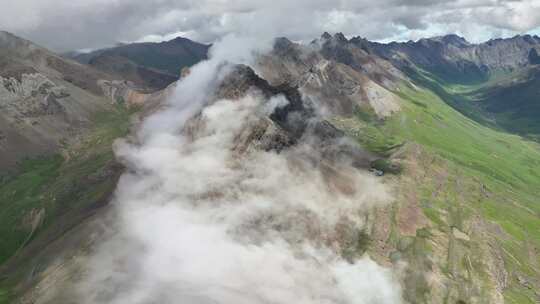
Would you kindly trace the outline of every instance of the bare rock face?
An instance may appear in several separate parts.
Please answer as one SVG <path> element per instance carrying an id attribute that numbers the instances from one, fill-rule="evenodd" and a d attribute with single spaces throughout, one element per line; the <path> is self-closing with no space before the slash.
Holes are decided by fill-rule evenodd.
<path id="1" fill-rule="evenodd" d="M 254 122 L 242 132 L 237 141 L 235 150 L 240 153 L 253 149 L 270 150 L 278 152 L 295 145 L 300 141 L 313 147 L 324 157 L 331 159 L 348 159 L 353 166 L 367 168 L 375 157 L 357 145 L 348 142 L 344 133 L 325 120 L 324 116 L 318 115 L 313 102 L 309 96 L 303 95 L 299 88 L 286 84 L 272 85 L 264 79 L 260 77 L 249 67 L 242 65 L 235 65 L 214 91 L 213 100 L 227 99 L 233 101 L 250 94 L 259 95 L 269 102 L 274 98 L 282 98 L 285 104 L 278 106 L 268 116 Z M 197 116 L 187 122 L 184 131 L 192 136 L 200 126 L 200 117 Z"/>
<path id="2" fill-rule="evenodd" d="M 80 104 L 80 100 L 75 100 L 68 89 L 64 86 L 58 84 L 42 73 L 21 74 L 20 79 L 0 77 L 0 126 L 3 132 L 2 139 L 0 169 L 12 168 L 20 157 L 47 154 L 58 150 L 65 142 L 75 138 L 88 124 L 91 109 L 86 109 Z"/>
<path id="3" fill-rule="evenodd" d="M 33 97 L 39 94 L 52 94 L 56 97 L 60 98 L 69 96 L 64 87 L 58 86 L 44 75 L 42 74 L 37 73 L 33 74 L 22 74 L 20 79 L 12 78 L 2 78 L 4 91 L 3 98 L 10 98 L 5 95 L 11 93 L 12 97 L 24 98 Z"/>
<path id="4" fill-rule="evenodd" d="M 344 35 L 340 33 L 336 33 L 333 37 L 328 39 L 322 38 L 316 41 L 321 48 L 320 52 L 326 59 L 341 63 L 350 67 L 391 90 L 397 81 L 404 78 L 402 72 L 392 65 L 392 63 L 383 59 L 376 54 L 372 54 L 367 50 L 358 46 L 346 39 Z"/>
<path id="5" fill-rule="evenodd" d="M 250 149 L 254 149 L 266 151 L 273 151 L 280 152 L 288 147 L 292 146 L 297 142 L 287 132 L 282 129 L 271 120 L 269 119 L 262 119 L 252 124 L 242 132 L 238 138 L 234 150 L 241 155 Z"/>
<path id="6" fill-rule="evenodd" d="M 169 86 L 162 90 L 150 93 L 145 92 L 129 81 L 119 80 L 100 80 L 98 83 L 102 90 L 104 95 L 108 98 L 111 104 L 118 104 L 130 108 L 143 108 L 142 112 L 143 116 L 147 115 L 163 105 L 168 98 L 173 95 L 176 87 L 176 82 L 169 85 Z"/>
<path id="7" fill-rule="evenodd" d="M 37 117 L 45 115 L 53 115 L 62 113 L 66 110 L 58 101 L 58 99 L 66 98 L 70 95 L 64 87 L 58 86 L 42 74 L 23 74 L 20 81 L 13 78 L 4 78 L 0 77 L 0 95 L 1 105 L 4 111 L 16 112 L 21 117 Z"/>
<path id="8" fill-rule="evenodd" d="M 537 53 L 540 51 L 536 50 L 538 49 L 532 48 L 529 52 L 528 58 L 530 63 L 534 65 L 536 65 L 540 64 L 540 55 Z"/>
<path id="9" fill-rule="evenodd" d="M 365 87 L 365 91 L 367 99 L 370 105 L 373 109 L 377 116 L 384 118 L 391 116 L 394 113 L 399 112 L 400 108 L 399 102 L 397 97 L 393 94 L 381 86 L 374 82 L 370 82 Z"/>
<path id="10" fill-rule="evenodd" d="M 364 107 L 372 108 L 378 117 L 383 119 L 400 110 L 398 99 L 392 91 L 396 90 L 400 82 L 406 81 L 406 77 L 389 62 L 377 56 L 373 55 L 351 43 L 342 35 L 331 36 L 328 34 L 306 46 L 296 44 L 284 38 L 277 39 L 272 54 L 262 57 L 257 68 L 263 77 L 273 84 L 292 84 L 297 87 L 304 97 L 317 104 L 318 114 L 326 117 L 339 116 L 350 116 L 358 109 Z"/>
<path id="11" fill-rule="evenodd" d="M 71 141 L 76 141 L 78 136 L 84 133 L 91 124 L 92 118 L 96 112 L 111 110 L 110 104 L 103 95 L 97 83 L 99 79 L 109 79 L 109 76 L 78 63 L 66 60 L 28 41 L 15 36 L 9 33 L 0 31 L 0 128 L 2 135 L 0 150 L 0 172 L 16 168 L 16 162 L 22 158 L 58 153 L 64 144 Z"/>

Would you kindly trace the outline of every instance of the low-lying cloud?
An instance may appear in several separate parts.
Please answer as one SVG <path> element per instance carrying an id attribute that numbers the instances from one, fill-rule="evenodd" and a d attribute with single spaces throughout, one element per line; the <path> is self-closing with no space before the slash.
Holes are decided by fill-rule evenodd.
<path id="1" fill-rule="evenodd" d="M 401 302 L 400 287 L 392 271 L 377 265 L 366 256 L 343 258 L 343 251 L 358 241 L 359 233 L 366 228 L 363 214 L 373 206 L 389 203 L 392 199 L 386 186 L 373 176 L 359 171 L 345 161 L 324 159 L 306 140 L 302 140 L 293 147 L 278 152 L 259 149 L 249 139 L 252 126 L 266 121 L 275 108 L 286 106 L 287 100 L 281 95 L 268 100 L 254 91 L 237 100 L 211 100 L 216 85 L 230 69 L 228 63 L 250 63 L 252 54 L 266 51 L 270 44 L 264 40 L 229 36 L 215 45 L 210 59 L 193 67 L 189 75 L 180 82 L 165 108 L 149 117 L 136 134 L 136 141 L 119 141 L 115 148 L 117 155 L 126 165 L 128 170 L 121 178 L 114 200 L 115 222 L 106 241 L 99 245 L 78 292 L 82 303 L 135 303 L 250 304 L 265 303 L 392 304 Z"/>

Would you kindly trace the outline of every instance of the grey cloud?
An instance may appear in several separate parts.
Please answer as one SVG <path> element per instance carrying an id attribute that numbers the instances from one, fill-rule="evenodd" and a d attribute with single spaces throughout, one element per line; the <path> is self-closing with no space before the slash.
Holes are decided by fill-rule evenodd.
<path id="1" fill-rule="evenodd" d="M 210 42 L 230 32 L 257 32 L 263 33 L 278 32 L 295 40 L 310 40 L 326 31 L 339 31 L 347 35 L 358 35 L 376 40 L 409 39 L 421 35 L 437 35 L 455 31 L 473 41 L 500 35 L 527 32 L 540 26 L 540 0 L 441 0 L 381 0 L 377 1 L 359 0 L 300 0 L 296 1 L 276 0 L 232 0 L 228 1 L 216 0 L 119 0 L 115 1 L 99 0 L 23 0 L 19 1 L 3 0 L 9 2 L 0 13 L 0 29 L 7 30 L 58 51 L 87 48 L 96 48 L 114 44 L 121 41 L 137 41 L 150 35 L 157 37 L 179 32 L 186 33 L 190 38 L 204 42 Z M 253 26 L 245 27 L 246 21 Z"/>

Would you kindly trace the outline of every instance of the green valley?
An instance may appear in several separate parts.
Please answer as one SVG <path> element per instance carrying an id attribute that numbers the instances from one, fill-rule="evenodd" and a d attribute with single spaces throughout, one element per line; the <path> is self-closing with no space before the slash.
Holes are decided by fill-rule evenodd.
<path id="1" fill-rule="evenodd" d="M 384 121 L 373 121 L 362 114 L 352 119 L 338 119 L 333 123 L 353 136 L 372 151 L 389 155 L 403 155 L 404 172 L 401 176 L 391 178 L 398 180 L 400 196 L 413 188 L 428 223 L 418 228 L 416 238 L 426 255 L 424 259 L 417 253 L 415 259 L 422 263 L 429 261 L 439 261 L 438 267 L 445 277 L 461 282 L 456 288 L 463 298 L 488 297 L 476 294 L 469 286 L 486 284 L 488 290 L 504 287 L 504 296 L 508 303 L 535 303 L 538 295 L 534 293 L 534 286 L 538 286 L 540 274 L 540 256 L 537 251 L 540 246 L 540 205 L 538 199 L 540 192 L 540 145 L 536 142 L 489 127 L 463 115 L 446 102 L 445 98 L 455 98 L 464 103 L 474 101 L 455 96 L 441 84 L 432 91 L 404 84 L 395 93 L 401 97 L 403 108 L 402 113 Z M 496 245 L 503 249 L 493 255 L 501 259 L 498 271 L 487 262 Z M 455 239 L 452 235 L 454 229 L 468 235 L 458 251 Z M 386 241 L 398 248 L 404 237 L 395 229 L 394 236 Z M 445 247 L 445 258 L 434 257 L 433 247 Z M 406 197 L 401 197 L 396 208 L 406 203 Z M 438 84 L 431 79 L 431 88 Z M 489 221 L 497 224 L 492 227 Z"/>

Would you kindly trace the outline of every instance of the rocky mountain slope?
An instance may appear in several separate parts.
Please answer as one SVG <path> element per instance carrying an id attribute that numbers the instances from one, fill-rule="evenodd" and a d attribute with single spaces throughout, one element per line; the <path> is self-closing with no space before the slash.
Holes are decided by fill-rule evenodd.
<path id="1" fill-rule="evenodd" d="M 13 169 L 17 161 L 25 157 L 47 155 L 60 151 L 63 146 L 74 142 L 82 134 L 92 126 L 92 116 L 99 112 L 108 111 L 111 107 L 110 101 L 106 99 L 102 89 L 97 82 L 102 79 L 112 79 L 108 75 L 78 63 L 64 59 L 32 43 L 5 32 L 0 32 L 0 108 L 0 138 L 1 146 L 0 170 Z"/>
<path id="2" fill-rule="evenodd" d="M 473 44 L 456 35 L 448 35 L 441 37 L 421 39 L 415 42 L 411 41 L 403 43 L 394 42 L 387 44 L 374 43 L 358 38 L 354 38 L 350 41 L 372 52 L 390 60 L 399 66 L 413 65 L 428 71 L 449 82 L 464 83 L 468 81 L 481 81 L 497 73 L 514 71 L 535 63 L 540 45 L 540 37 L 527 35 L 504 39 L 495 39 L 479 44 Z"/>
<path id="3" fill-rule="evenodd" d="M 0 263 L 4 264 L 10 257 L 35 254 L 91 214 L 95 208 L 104 204 L 114 188 L 122 168 L 114 160 L 111 144 L 114 139 L 126 134 L 129 121 L 129 112 L 108 94 L 106 83 L 113 81 L 114 77 L 87 66 L 61 57 L 39 46 L 6 32 L 0 32 L 0 223 Z M 5 296 L 0 286 L 0 303 Z M 128 87 L 124 81 L 119 81 L 123 88 Z"/>
<path id="4" fill-rule="evenodd" d="M 399 198 L 394 207 L 373 213 L 372 254 L 381 257 L 382 263 L 396 263 L 401 260 L 410 265 L 405 281 L 405 299 L 412 303 L 533 303 L 538 300 L 538 241 L 533 232 L 538 229 L 538 208 L 534 198 L 538 193 L 539 176 L 528 168 L 539 166 L 539 146 L 479 125 L 474 120 L 483 122 L 484 116 L 472 120 L 448 106 L 464 110 L 462 102 L 471 110 L 473 101 L 462 96 L 474 87 L 462 87 L 448 92 L 444 83 L 422 81 L 399 63 L 388 61 L 338 34 L 331 36 L 325 34 L 308 47 L 287 43 L 278 43 L 270 58 L 262 61 L 261 74 L 270 79 L 284 79 L 297 84 L 305 96 L 323 104 L 330 109 L 322 114 L 337 127 L 356 139 L 370 151 L 389 156 L 391 161 L 374 162 L 374 166 L 388 172 L 394 161 L 406 167 L 397 179 Z M 537 95 L 522 89 L 528 82 L 507 82 L 505 86 L 493 84 L 482 93 L 486 106 L 497 103 L 488 94 L 495 94 L 515 116 L 510 122 L 517 124 L 521 120 L 531 119 L 523 112 L 518 114 L 521 107 L 535 107 Z M 516 62 L 506 66 L 506 75 L 534 68 L 534 62 L 526 62 L 529 49 L 524 49 Z M 525 213 L 513 212 L 512 220 L 505 216 L 509 200 L 526 209 Z M 508 97 L 508 92 L 521 92 L 519 100 Z M 366 89 L 374 85 L 379 89 L 371 95 Z M 514 148 L 524 152 L 519 155 L 513 155 Z M 529 253 L 518 257 L 520 252 Z M 462 69 L 461 73 L 471 73 Z"/>
<path id="5" fill-rule="evenodd" d="M 399 105 L 396 98 L 391 90 L 396 88 L 397 83 L 405 77 L 403 73 L 396 69 L 387 61 L 369 54 L 358 48 L 350 48 L 346 45 L 332 39 L 322 39 L 306 46 L 295 44 L 285 38 L 279 38 L 276 43 L 273 52 L 268 56 L 263 56 L 258 67 L 264 78 L 275 84 L 291 83 L 300 88 L 302 92 L 322 105 L 323 110 L 334 115 L 353 115 L 355 108 L 368 108 L 376 112 L 381 119 L 399 110 Z"/>
<path id="6" fill-rule="evenodd" d="M 351 172 L 364 172 L 392 189 L 393 199 L 389 205 L 379 205 L 361 212 L 363 225 L 361 230 L 345 221 L 324 231 L 307 211 L 304 217 L 269 216 L 248 222 L 255 236 L 260 230 L 282 233 L 295 241 L 299 236 L 329 247 L 349 262 L 357 261 L 366 253 L 379 264 L 392 268 L 401 282 L 403 303 L 537 303 L 540 299 L 540 210 L 537 199 L 540 194 L 540 145 L 504 131 L 510 127 L 502 122 L 525 125 L 533 120 L 527 113 L 536 110 L 537 54 L 538 37 L 525 36 L 473 45 L 454 35 L 405 43 L 377 44 L 359 38 L 347 39 L 342 34 L 324 35 L 306 45 L 294 43 L 285 38 L 277 39 L 271 52 L 259 57 L 253 67 L 235 66 L 216 86 L 207 105 L 223 98 L 237 104 L 254 91 L 269 100 L 282 96 L 289 102 L 267 114 L 262 110 L 233 136 L 230 148 L 235 161 L 258 151 L 278 155 L 291 153 L 296 160 L 303 159 L 320 170 L 328 188 L 341 193 L 356 193 L 348 181 Z M 133 110 L 118 108 L 122 115 L 109 115 L 77 145 L 71 145 L 64 157 L 25 164 L 22 175 L 14 176 L 0 184 L 0 197 L 4 207 L 10 202 L 23 202 L 23 211 L 11 209 L 18 216 L 9 226 L 20 226 L 11 248 L 21 248 L 0 270 L 0 303 L 9 298 L 17 303 L 74 303 L 78 279 L 84 278 L 96 247 L 107 235 L 106 228 L 116 219 L 107 208 L 96 208 L 107 201 L 119 169 L 112 160 L 111 144 L 113 139 L 127 133 L 126 119 L 132 110 L 143 120 L 167 106 L 167 100 L 175 97 L 177 82 L 153 94 L 140 93 L 122 81 L 105 78 L 95 83 L 107 101 L 117 101 Z M 200 113 L 195 113 L 181 131 L 192 141 L 214 134 Z M 42 95 L 62 99 L 62 90 L 46 85 Z M 21 72 L 21 79 L 29 88 L 44 81 Z M 94 215 L 80 225 L 52 215 L 64 214 L 79 219 Z M 299 143 L 309 145 L 313 155 L 295 154 Z M 211 192 L 200 195 L 200 199 L 219 198 L 226 194 Z M 116 294 L 106 290 L 96 300 L 105 302 Z M 55 102 L 47 103 L 45 112 L 54 112 Z M 24 186 L 36 176 L 41 178 L 29 188 Z M 76 227 L 68 233 L 61 234 L 67 227 Z M 81 205 L 82 209 L 59 206 Z M 42 211 L 49 216 L 42 221 Z"/>
<path id="7" fill-rule="evenodd" d="M 189 67 L 207 57 L 209 45 L 201 44 L 182 37 L 179 37 L 172 40 L 159 43 L 137 43 L 125 44 L 115 47 L 104 49 L 96 50 L 89 53 L 71 53 L 65 55 L 68 57 L 125 80 L 132 81 L 140 87 L 146 88 L 153 91 L 164 88 L 168 85 L 177 80 L 181 75 L 181 70 L 185 67 Z"/>
<path id="8" fill-rule="evenodd" d="M 540 101 L 537 97 L 537 90 L 533 89 L 538 78 L 537 73 L 539 61 L 540 37 L 527 35 L 503 39 L 495 39 L 479 44 L 472 44 L 455 34 L 441 37 L 421 39 L 415 42 L 411 41 L 403 43 L 393 42 L 388 44 L 374 43 L 358 37 L 353 38 L 344 44 L 352 44 L 370 53 L 387 59 L 418 83 L 435 91 L 450 105 L 465 115 L 488 126 L 500 128 L 532 138 L 538 138 L 540 131 L 535 117 L 540 114 L 538 107 Z"/>

